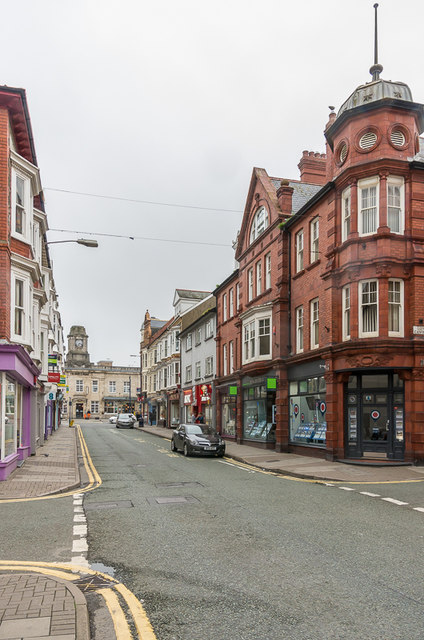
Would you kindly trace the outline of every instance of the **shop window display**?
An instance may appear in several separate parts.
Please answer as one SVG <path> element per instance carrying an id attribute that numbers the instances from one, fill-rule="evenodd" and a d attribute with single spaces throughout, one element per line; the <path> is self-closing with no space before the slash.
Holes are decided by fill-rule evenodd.
<path id="1" fill-rule="evenodd" d="M 16 452 L 16 447 L 15 435 L 16 427 L 16 417 L 17 419 L 16 410 L 16 383 L 8 378 L 6 383 L 5 414 L 6 412 L 4 428 L 5 432 L 4 445 L 4 451 L 2 451 L 2 459 Z"/>
<path id="2" fill-rule="evenodd" d="M 295 443 L 309 445 L 321 446 L 325 445 L 327 425 L 326 418 L 326 389 L 324 377 L 315 377 L 304 380 L 290 382 L 289 393 L 290 394 L 289 405 L 290 440 Z"/>
<path id="3" fill-rule="evenodd" d="M 232 396 L 222 396 L 222 413 L 221 422 L 222 434 L 227 436 L 234 437 L 236 436 L 236 397 Z"/>
<path id="4" fill-rule="evenodd" d="M 273 423 L 273 408 L 275 405 L 275 392 L 267 390 L 267 388 L 263 385 L 245 388 L 243 394 L 243 437 L 249 440 L 270 441 L 275 441 L 275 423 Z"/>

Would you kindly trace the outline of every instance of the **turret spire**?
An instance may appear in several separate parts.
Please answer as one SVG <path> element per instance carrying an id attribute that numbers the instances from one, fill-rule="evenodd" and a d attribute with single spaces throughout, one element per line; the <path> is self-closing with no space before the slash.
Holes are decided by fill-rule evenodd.
<path id="1" fill-rule="evenodd" d="M 375 23 L 374 46 L 374 65 L 370 68 L 370 72 L 373 81 L 379 80 L 380 74 L 383 70 L 383 66 L 378 63 L 378 34 L 377 17 L 377 13 L 378 3 L 374 3 L 375 15 Z"/>

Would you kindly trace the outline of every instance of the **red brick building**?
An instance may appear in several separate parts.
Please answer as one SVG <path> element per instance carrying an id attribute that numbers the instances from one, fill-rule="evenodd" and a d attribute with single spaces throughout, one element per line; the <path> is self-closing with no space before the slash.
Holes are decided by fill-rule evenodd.
<path id="1" fill-rule="evenodd" d="M 332 109 L 325 133 L 327 149 L 326 155 L 304 153 L 300 163 L 301 181 L 278 181 L 268 177 L 264 169 L 254 171 L 236 251 L 239 269 L 215 290 L 218 312 L 218 426 L 225 432 L 225 416 L 233 416 L 237 440 L 334 459 L 402 461 L 424 461 L 424 152 L 420 150 L 420 134 L 424 128 L 424 106 L 414 102 L 409 88 L 404 83 L 380 80 L 381 66 L 372 67 L 373 80 L 357 88 L 336 114 Z M 234 315 L 228 314 L 231 289 L 234 297 Z M 236 307 L 236 288 L 240 292 L 237 312 Z"/>

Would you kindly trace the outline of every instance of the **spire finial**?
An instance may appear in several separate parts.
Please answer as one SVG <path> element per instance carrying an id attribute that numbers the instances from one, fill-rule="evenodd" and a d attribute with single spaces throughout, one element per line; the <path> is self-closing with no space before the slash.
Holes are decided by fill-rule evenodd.
<path id="1" fill-rule="evenodd" d="M 380 74 L 383 70 L 383 66 L 378 63 L 378 34 L 377 15 L 378 3 L 374 3 L 375 15 L 375 23 L 374 46 L 374 64 L 370 69 L 370 73 L 372 76 L 373 81 L 379 80 Z"/>

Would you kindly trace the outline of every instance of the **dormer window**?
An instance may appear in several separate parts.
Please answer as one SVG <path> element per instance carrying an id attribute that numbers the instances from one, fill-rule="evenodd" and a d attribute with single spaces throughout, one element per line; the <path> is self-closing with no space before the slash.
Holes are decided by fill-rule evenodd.
<path id="1" fill-rule="evenodd" d="M 269 216 L 266 208 L 263 206 L 258 209 L 255 215 L 252 223 L 250 235 L 250 243 L 253 243 L 265 230 L 269 224 Z"/>

